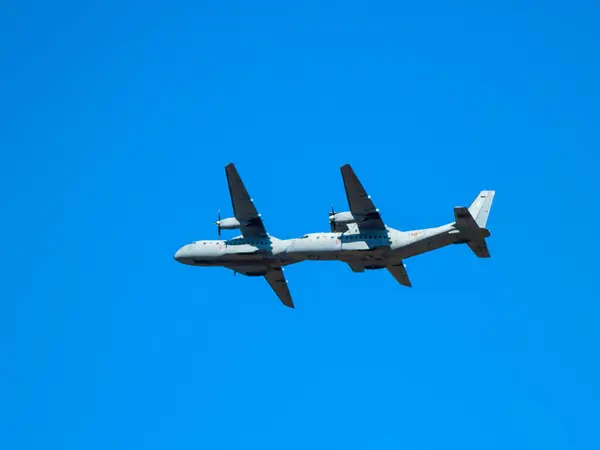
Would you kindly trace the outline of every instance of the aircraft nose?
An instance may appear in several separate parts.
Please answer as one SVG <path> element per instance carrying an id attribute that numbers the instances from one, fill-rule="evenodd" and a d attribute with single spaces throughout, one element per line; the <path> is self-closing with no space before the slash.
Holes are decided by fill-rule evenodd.
<path id="1" fill-rule="evenodd" d="M 182 262 L 183 258 L 184 249 L 183 247 L 179 249 L 178 249 L 176 253 L 174 255 L 174 259 L 179 262 Z"/>

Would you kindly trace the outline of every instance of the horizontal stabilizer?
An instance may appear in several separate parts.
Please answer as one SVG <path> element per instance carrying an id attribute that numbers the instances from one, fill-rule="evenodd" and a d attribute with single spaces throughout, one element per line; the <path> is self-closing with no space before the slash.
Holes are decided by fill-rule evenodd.
<path id="1" fill-rule="evenodd" d="M 472 240 L 466 243 L 473 252 L 474 252 L 477 257 L 482 258 L 490 258 L 490 254 L 485 239 L 479 240 Z"/>
<path id="2" fill-rule="evenodd" d="M 386 268 L 395 279 L 402 285 L 408 287 L 412 287 L 412 285 L 409 278 L 405 267 L 402 263 L 398 265 L 386 266 Z"/>

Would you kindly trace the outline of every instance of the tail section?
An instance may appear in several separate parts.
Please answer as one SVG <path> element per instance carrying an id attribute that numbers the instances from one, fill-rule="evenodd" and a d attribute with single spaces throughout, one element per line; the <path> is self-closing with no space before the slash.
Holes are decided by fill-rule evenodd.
<path id="1" fill-rule="evenodd" d="M 467 244 L 476 256 L 480 258 L 490 258 L 490 255 L 485 238 L 473 240 L 467 242 Z"/>
<path id="2" fill-rule="evenodd" d="M 472 203 L 468 210 L 471 215 L 477 224 L 481 228 L 485 228 L 487 223 L 488 217 L 492 204 L 495 195 L 495 191 L 481 191 L 477 198 Z"/>
<path id="3" fill-rule="evenodd" d="M 464 207 L 456 207 L 454 211 L 457 229 L 460 234 L 459 240 L 455 243 L 466 243 L 476 256 L 489 259 L 490 255 L 485 238 L 489 236 L 490 232 L 485 228 L 495 193 L 495 191 L 482 191 L 468 209 Z"/>

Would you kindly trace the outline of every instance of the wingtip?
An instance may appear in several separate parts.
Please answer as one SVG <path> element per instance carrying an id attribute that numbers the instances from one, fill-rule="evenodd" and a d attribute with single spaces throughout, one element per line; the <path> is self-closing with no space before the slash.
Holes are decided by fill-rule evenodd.
<path id="1" fill-rule="evenodd" d="M 343 177 L 356 177 L 356 175 L 351 165 L 350 164 L 346 164 L 342 166 L 341 166 L 340 170 L 342 174 Z"/>

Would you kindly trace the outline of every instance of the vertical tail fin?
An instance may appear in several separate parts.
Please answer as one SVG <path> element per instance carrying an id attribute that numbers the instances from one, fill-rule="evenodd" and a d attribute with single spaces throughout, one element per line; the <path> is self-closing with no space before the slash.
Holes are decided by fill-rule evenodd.
<path id="1" fill-rule="evenodd" d="M 469 208 L 469 212 L 479 227 L 485 228 L 488 218 L 488 217 L 495 194 L 495 191 L 481 191 L 478 196 L 473 202 Z"/>

